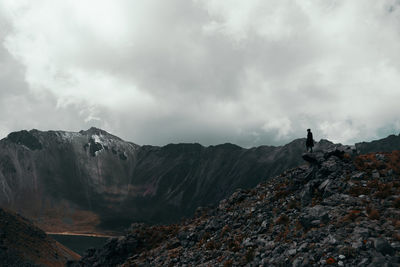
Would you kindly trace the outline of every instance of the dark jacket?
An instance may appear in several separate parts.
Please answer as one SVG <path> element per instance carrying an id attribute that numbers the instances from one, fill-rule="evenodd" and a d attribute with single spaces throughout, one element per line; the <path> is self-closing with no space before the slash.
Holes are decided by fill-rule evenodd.
<path id="1" fill-rule="evenodd" d="M 312 132 L 308 132 L 307 136 L 306 145 L 308 147 L 313 147 L 314 145 L 313 137 Z"/>

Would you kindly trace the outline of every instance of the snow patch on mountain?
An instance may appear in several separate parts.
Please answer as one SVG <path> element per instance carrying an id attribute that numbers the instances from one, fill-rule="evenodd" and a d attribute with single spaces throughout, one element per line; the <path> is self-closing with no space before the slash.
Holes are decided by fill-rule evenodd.
<path id="1" fill-rule="evenodd" d="M 96 143 L 101 143 L 101 141 L 100 136 L 96 135 L 92 135 L 92 137 Z"/>
<path id="2" fill-rule="evenodd" d="M 71 132 L 61 131 L 56 133 L 58 133 L 58 136 L 60 136 L 62 140 L 70 142 L 76 138 L 80 136 L 80 134 L 75 132 Z"/>

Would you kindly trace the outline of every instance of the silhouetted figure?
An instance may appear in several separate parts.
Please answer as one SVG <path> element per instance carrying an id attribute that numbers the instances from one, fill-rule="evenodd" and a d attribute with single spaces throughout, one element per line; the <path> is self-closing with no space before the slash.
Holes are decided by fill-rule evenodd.
<path id="1" fill-rule="evenodd" d="M 313 140 L 313 135 L 310 129 L 307 129 L 307 137 L 306 144 L 307 152 L 313 152 L 314 141 Z"/>

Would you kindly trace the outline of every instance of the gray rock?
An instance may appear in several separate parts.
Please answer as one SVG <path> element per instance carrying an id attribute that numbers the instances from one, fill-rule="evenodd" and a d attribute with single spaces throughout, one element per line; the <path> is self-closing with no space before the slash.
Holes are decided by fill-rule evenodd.
<path id="1" fill-rule="evenodd" d="M 359 172 L 351 176 L 351 179 L 356 180 L 362 180 L 364 178 L 365 174 L 364 172 Z"/>
<path id="2" fill-rule="evenodd" d="M 335 157 L 332 157 L 328 160 L 323 162 L 321 165 L 320 171 L 324 174 L 328 174 L 334 172 L 338 169 L 337 162 L 335 159 Z"/>
<path id="3" fill-rule="evenodd" d="M 375 154 L 376 159 L 380 161 L 385 161 L 386 158 L 385 155 L 377 153 L 378 154 Z"/>
<path id="4" fill-rule="evenodd" d="M 301 244 L 297 250 L 301 252 L 303 252 L 307 251 L 307 249 L 308 243 L 305 243 Z"/>
<path id="5" fill-rule="evenodd" d="M 177 236 L 179 240 L 184 240 L 188 239 L 188 234 L 187 233 L 182 231 L 183 232 L 179 232 Z"/>
<path id="6" fill-rule="evenodd" d="M 267 220 L 264 220 L 261 225 L 261 227 L 266 228 L 268 225 L 269 224 Z"/>
<path id="7" fill-rule="evenodd" d="M 205 229 L 208 230 L 212 230 L 210 231 L 215 230 L 221 228 L 221 226 L 219 222 L 215 219 L 213 219 L 206 225 Z"/>
<path id="8" fill-rule="evenodd" d="M 329 216 L 327 208 L 321 205 L 316 205 L 316 206 L 309 208 L 306 209 L 306 211 L 311 217 L 324 223 L 330 222 L 329 221 Z"/>
<path id="9" fill-rule="evenodd" d="M 243 245 L 246 247 L 251 247 L 255 245 L 254 242 L 252 242 L 250 238 L 248 238 L 243 241 Z"/>
<path id="10" fill-rule="evenodd" d="M 295 249 L 290 249 L 288 252 L 289 255 L 292 256 L 296 254 L 297 252 L 297 250 Z"/>
<path id="11" fill-rule="evenodd" d="M 390 244 L 395 250 L 400 251 L 400 242 L 394 242 Z"/>
<path id="12" fill-rule="evenodd" d="M 292 267 L 298 267 L 303 266 L 302 264 L 304 259 L 302 258 L 304 257 L 297 257 L 292 263 Z"/>
<path id="13" fill-rule="evenodd" d="M 360 236 L 364 238 L 368 238 L 369 236 L 369 232 L 370 232 L 367 228 L 359 227 L 357 227 L 359 226 L 355 227 L 353 233 Z"/>
<path id="14" fill-rule="evenodd" d="M 384 255 L 392 255 L 394 254 L 394 250 L 393 248 L 385 239 L 381 238 L 377 238 L 375 239 L 374 240 L 374 246 L 376 250 Z"/>
<path id="15" fill-rule="evenodd" d="M 324 154 L 320 152 L 317 152 L 313 153 L 306 153 L 302 154 L 302 158 L 306 161 L 312 164 L 313 165 L 317 165 L 318 167 L 321 163 L 325 161 L 324 158 Z"/>
<path id="16" fill-rule="evenodd" d="M 329 183 L 328 183 L 324 190 L 323 197 L 324 199 L 330 197 L 332 195 L 336 194 L 337 192 L 337 186 L 335 185 L 333 181 Z"/>
<path id="17" fill-rule="evenodd" d="M 362 241 L 358 240 L 356 241 L 355 241 L 351 243 L 351 247 L 357 250 L 358 250 L 362 249 L 363 245 Z"/>
<path id="18" fill-rule="evenodd" d="M 304 206 L 306 206 L 310 204 L 312 199 L 312 194 L 313 194 L 311 185 L 312 184 L 308 183 L 301 192 L 300 194 L 301 200 L 301 204 Z"/>
<path id="19" fill-rule="evenodd" d="M 302 215 L 299 219 L 300 224 L 306 229 L 308 229 L 312 227 L 312 223 L 311 223 L 313 219 L 311 216 L 306 215 Z"/>
<path id="20" fill-rule="evenodd" d="M 328 243 L 330 243 L 328 244 L 334 245 L 338 243 L 337 239 L 333 236 L 331 235 L 330 235 L 323 241 Z"/>
<path id="21" fill-rule="evenodd" d="M 336 148 L 326 150 L 323 155 L 325 159 L 329 159 L 330 157 L 334 156 L 341 159 L 346 151 L 347 149 L 343 146 L 339 147 L 334 147 Z"/>
<path id="22" fill-rule="evenodd" d="M 357 265 L 357 266 L 362 267 L 367 265 L 369 261 L 369 259 L 367 258 L 363 258 Z"/>
<path id="23" fill-rule="evenodd" d="M 376 179 L 380 178 L 380 175 L 378 171 L 374 171 L 372 174 L 372 178 Z"/>
<path id="24" fill-rule="evenodd" d="M 321 184 L 318 188 L 319 191 L 323 191 L 331 181 L 330 179 L 327 179 L 322 183 Z"/>
<path id="25" fill-rule="evenodd" d="M 385 266 L 386 262 L 386 261 L 385 257 L 381 256 L 375 256 L 374 258 L 373 256 L 372 262 L 367 266 L 370 267 L 381 267 Z"/>

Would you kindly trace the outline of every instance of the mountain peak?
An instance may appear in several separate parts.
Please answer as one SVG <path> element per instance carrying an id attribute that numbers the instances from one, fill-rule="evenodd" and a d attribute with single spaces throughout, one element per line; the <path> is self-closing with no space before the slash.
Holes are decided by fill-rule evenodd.
<path id="1" fill-rule="evenodd" d="M 83 130 L 79 131 L 80 134 L 92 137 L 96 139 L 98 139 L 98 137 L 101 139 L 112 139 L 120 141 L 125 141 L 119 137 L 112 134 L 102 129 L 95 127 L 90 127 L 87 131 Z"/>
<path id="2" fill-rule="evenodd" d="M 101 135 L 99 134 L 106 135 L 111 135 L 111 134 L 104 130 L 96 127 L 90 127 L 89 129 L 85 130 L 83 130 L 79 131 L 79 133 L 87 135 L 95 134 L 96 135 Z"/>

